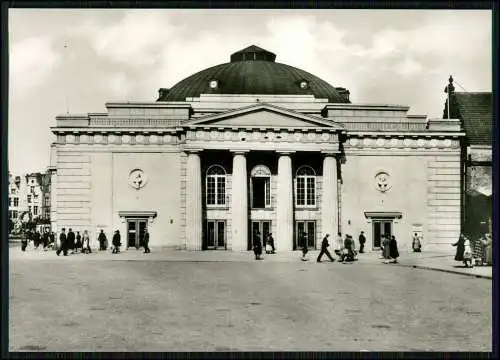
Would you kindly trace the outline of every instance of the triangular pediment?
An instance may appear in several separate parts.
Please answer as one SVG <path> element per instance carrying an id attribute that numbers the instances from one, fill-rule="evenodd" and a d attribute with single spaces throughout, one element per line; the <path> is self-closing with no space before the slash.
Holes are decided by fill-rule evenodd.
<path id="1" fill-rule="evenodd" d="M 324 127 L 338 129 L 343 129 L 343 126 L 332 121 L 309 115 L 304 114 L 291 110 L 268 104 L 261 103 L 247 107 L 237 109 L 218 114 L 207 116 L 185 123 L 186 126 L 224 126 L 247 127 L 275 127 L 279 128 L 312 127 Z"/>

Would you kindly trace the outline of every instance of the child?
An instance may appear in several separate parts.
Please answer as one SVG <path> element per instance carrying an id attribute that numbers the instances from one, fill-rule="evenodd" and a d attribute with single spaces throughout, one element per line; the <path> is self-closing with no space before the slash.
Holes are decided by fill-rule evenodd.
<path id="1" fill-rule="evenodd" d="M 472 251 L 471 249 L 470 240 L 467 238 L 465 238 L 464 247 L 464 252 L 463 261 L 466 267 L 473 267 Z"/>

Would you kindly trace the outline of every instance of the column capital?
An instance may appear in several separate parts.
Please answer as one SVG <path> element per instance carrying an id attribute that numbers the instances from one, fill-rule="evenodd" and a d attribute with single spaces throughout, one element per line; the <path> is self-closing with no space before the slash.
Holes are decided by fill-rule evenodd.
<path id="1" fill-rule="evenodd" d="M 231 150 L 231 153 L 234 155 L 245 155 L 251 150 Z"/>
<path id="2" fill-rule="evenodd" d="M 320 152 L 322 153 L 321 154 L 325 157 L 336 157 L 339 152 L 338 151 L 324 150 Z"/>
<path id="3" fill-rule="evenodd" d="M 276 153 L 277 153 L 281 156 L 287 156 L 292 155 L 297 151 L 289 150 L 291 151 L 285 150 L 277 150 Z"/>
<path id="4" fill-rule="evenodd" d="M 184 149 L 184 152 L 188 154 L 198 154 L 204 150 L 202 149 Z"/>

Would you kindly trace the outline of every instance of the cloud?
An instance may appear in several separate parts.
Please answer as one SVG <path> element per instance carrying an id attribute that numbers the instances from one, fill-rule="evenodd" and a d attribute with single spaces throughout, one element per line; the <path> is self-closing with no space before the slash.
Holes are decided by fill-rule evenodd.
<path id="1" fill-rule="evenodd" d="M 109 57 L 112 61 L 124 63 L 134 66 L 150 66 L 157 60 L 163 49 L 167 47 L 171 38 L 175 36 L 178 30 L 180 30 L 169 24 L 165 11 L 145 11 L 138 10 L 127 12 L 125 15 L 118 23 L 95 32 L 92 43 L 94 50 L 101 56 Z"/>
<path id="2" fill-rule="evenodd" d="M 43 38 L 31 37 L 14 44 L 11 49 L 9 61 L 11 94 L 14 96 L 27 96 L 28 91 L 41 85 L 47 79 L 51 72 L 61 60 L 60 55 L 52 49 L 52 40 L 48 38 Z"/>

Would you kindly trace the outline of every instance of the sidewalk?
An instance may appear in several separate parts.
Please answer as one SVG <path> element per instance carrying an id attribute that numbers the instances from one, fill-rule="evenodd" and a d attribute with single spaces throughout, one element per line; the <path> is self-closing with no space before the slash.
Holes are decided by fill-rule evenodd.
<path id="1" fill-rule="evenodd" d="M 114 255 L 109 251 L 98 251 L 94 250 L 92 254 L 87 255 L 81 254 L 57 257 L 55 251 L 36 250 L 31 247 L 24 253 L 20 251 L 20 246 L 9 246 L 9 260 L 29 259 L 38 260 L 59 258 L 63 261 L 91 261 L 95 260 L 126 261 L 168 261 L 191 262 L 255 262 L 253 252 L 209 251 L 189 251 L 177 250 L 169 248 L 153 247 L 151 253 L 145 255 L 142 250 L 131 249 Z M 380 252 L 371 252 L 358 254 L 358 264 L 379 264 L 385 266 L 398 266 L 447 272 L 489 279 L 492 279 L 492 266 L 481 266 L 470 268 L 465 268 L 463 263 L 454 261 L 454 253 L 432 252 L 413 253 L 400 251 L 400 256 L 398 264 L 383 264 L 383 259 L 380 258 Z M 300 251 L 287 251 L 274 254 L 264 254 L 264 262 L 299 262 L 302 254 Z M 319 251 L 312 250 L 308 254 L 309 261 L 303 264 L 315 264 Z M 322 262 L 328 262 L 326 255 Z"/>

